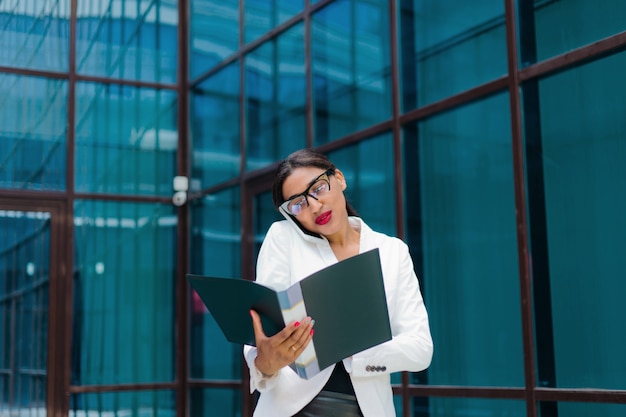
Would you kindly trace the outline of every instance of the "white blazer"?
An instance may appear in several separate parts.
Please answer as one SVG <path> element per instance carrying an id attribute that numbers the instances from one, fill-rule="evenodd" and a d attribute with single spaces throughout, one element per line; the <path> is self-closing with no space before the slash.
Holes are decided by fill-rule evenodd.
<path id="1" fill-rule="evenodd" d="M 427 314 L 407 246 L 402 240 L 373 231 L 359 218 L 350 216 L 350 222 L 353 227 L 360 230 L 360 253 L 379 247 L 392 333 L 392 340 L 366 350 L 343 360 L 353 385 L 358 402 L 364 417 L 396 417 L 389 374 L 401 371 L 421 371 L 430 365 L 433 349 Z M 282 290 L 313 273 L 336 262 L 336 258 L 326 239 L 306 235 L 286 216 L 288 221 L 279 221 L 272 224 L 262 244 L 257 261 L 257 281 L 277 290 Z M 245 345 L 244 350 L 245 359 L 250 369 L 250 392 L 259 391 L 260 395 L 253 417 L 290 417 L 307 405 L 321 390 L 331 375 L 334 365 L 308 380 L 302 379 L 289 367 L 285 367 L 274 377 L 267 379 L 255 368 L 256 348 Z"/>

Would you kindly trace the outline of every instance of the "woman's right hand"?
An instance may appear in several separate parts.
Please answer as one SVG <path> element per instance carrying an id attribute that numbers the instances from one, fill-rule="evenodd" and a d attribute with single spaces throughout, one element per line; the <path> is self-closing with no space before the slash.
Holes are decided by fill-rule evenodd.
<path id="1" fill-rule="evenodd" d="M 250 310 L 254 329 L 257 352 L 257 356 L 255 359 L 255 366 L 262 374 L 270 376 L 275 375 L 282 368 L 292 363 L 304 350 L 311 340 L 314 332 L 313 327 L 314 322 L 309 316 L 301 322 L 294 322 L 289 324 L 282 330 L 273 336 L 267 337 L 263 330 L 260 316 L 254 310 Z"/>

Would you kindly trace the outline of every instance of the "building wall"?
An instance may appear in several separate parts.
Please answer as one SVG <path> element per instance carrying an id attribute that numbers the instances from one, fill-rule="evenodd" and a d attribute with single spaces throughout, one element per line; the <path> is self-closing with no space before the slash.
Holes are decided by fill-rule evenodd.
<path id="1" fill-rule="evenodd" d="M 51 414 L 250 415 L 253 405 L 239 346 L 227 343 L 212 317 L 185 284 L 186 272 L 253 278 L 257 250 L 270 223 L 278 219 L 269 192 L 274 164 L 293 150 L 311 146 L 326 153 L 347 176 L 349 201 L 372 228 L 403 238 L 409 245 L 430 317 L 436 355 L 426 372 L 392 375 L 398 416 L 622 416 L 626 411 L 624 303 L 626 180 L 625 28 L 626 4 L 617 0 L 589 1 L 279 0 L 274 1 L 196 0 L 88 1 L 40 0 L 0 2 L 0 331 L 4 342 L 0 351 L 0 415 L 21 410 Z M 189 177 L 188 203 L 174 207 L 172 181 L 177 174 Z"/>

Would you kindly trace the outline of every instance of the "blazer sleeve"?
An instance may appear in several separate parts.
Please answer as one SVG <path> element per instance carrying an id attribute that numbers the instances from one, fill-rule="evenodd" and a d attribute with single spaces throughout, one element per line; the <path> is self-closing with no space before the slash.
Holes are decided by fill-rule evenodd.
<path id="1" fill-rule="evenodd" d="M 407 245 L 399 239 L 393 238 L 392 244 L 381 247 L 381 257 L 384 279 L 392 332 L 392 340 L 376 346 L 356 354 L 345 362 L 349 372 L 355 377 L 371 376 L 402 371 L 420 371 L 427 368 L 431 362 L 433 351 L 433 345 L 427 313 Z"/>

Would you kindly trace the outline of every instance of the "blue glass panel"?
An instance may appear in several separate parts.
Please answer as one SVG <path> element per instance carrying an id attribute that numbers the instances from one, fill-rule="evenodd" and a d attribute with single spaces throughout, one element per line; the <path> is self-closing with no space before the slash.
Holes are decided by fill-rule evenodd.
<path id="1" fill-rule="evenodd" d="M 626 134 L 624 93 L 626 89 L 626 52 L 539 81 L 539 112 L 541 145 L 539 157 L 544 179 L 547 246 L 553 329 L 556 383 L 559 388 L 585 388 L 626 389 L 626 358 L 624 354 L 626 343 L 626 328 L 622 319 L 626 316 L 626 294 L 624 237 L 626 230 Z"/>
<path id="2" fill-rule="evenodd" d="M 312 61 L 314 100 L 315 145 L 326 143 L 389 119 L 391 115 L 390 47 L 388 2 L 384 0 L 339 0 L 329 4 L 312 16 Z"/>
<path id="3" fill-rule="evenodd" d="M 246 72 L 247 156 L 246 166 L 247 170 L 263 167 L 306 145 L 306 87 L 304 53 L 304 40 L 303 25 L 299 24 L 280 35 L 277 40 L 267 43 L 256 49 L 246 56 Z"/>
<path id="4" fill-rule="evenodd" d="M 254 224 L 253 228 L 254 232 L 254 259 L 256 260 L 261 246 L 267 231 L 273 222 L 285 219 L 284 218 L 273 205 L 272 195 L 271 190 L 256 195 L 254 199 L 254 209 L 253 207 L 254 216 L 253 220 Z"/>
<path id="5" fill-rule="evenodd" d="M 520 10 L 520 16 L 527 16 L 535 21 L 520 20 L 520 27 L 529 26 L 535 28 L 534 39 L 535 43 L 529 42 L 529 37 L 521 38 L 523 60 L 522 65 L 528 65 L 594 42 L 598 40 L 621 32 L 626 30 L 626 3 L 622 0 L 606 0 L 599 2 L 584 0 L 575 0 L 561 1 L 549 0 L 547 1 L 532 1 L 520 2 L 519 7 L 533 7 L 529 14 Z"/>
<path id="6" fill-rule="evenodd" d="M 428 383 L 440 385 L 524 386 L 519 279 L 509 102 L 508 95 L 498 95 L 406 127 L 404 145 L 407 237 L 420 276 L 424 283 L 422 288 L 429 310 L 433 338 L 436 342 L 436 353 L 428 372 Z"/>
<path id="7" fill-rule="evenodd" d="M 241 408 L 242 403 L 241 394 L 241 390 L 217 388 L 211 389 L 194 389 L 190 390 L 190 416 L 216 416 L 214 417 L 227 416 L 239 417 L 242 415 Z"/>
<path id="8" fill-rule="evenodd" d="M 475 0 L 470 2 L 463 0 L 442 1 L 438 0 L 413 0 L 403 1 L 400 13 L 401 24 L 402 104 L 405 111 L 426 105 L 503 76 L 507 74 L 507 56 L 504 11 L 505 2 L 493 0 Z"/>
<path id="9" fill-rule="evenodd" d="M 36 190 L 64 190 L 66 185 L 67 81 L 14 75 L 0 74 L 0 188 Z"/>
<path id="10" fill-rule="evenodd" d="M 577 417 L 600 416 L 605 417 L 623 417 L 626 413 L 626 404 L 594 403 L 568 402 L 560 402 L 558 405 L 558 416 Z"/>
<path id="11" fill-rule="evenodd" d="M 125 79 L 171 83 L 176 82 L 177 58 L 177 37 L 178 15 L 176 1 L 143 0 L 135 1 L 114 0 L 110 1 L 77 1 L 76 56 L 76 71 L 83 74 Z"/>
<path id="12" fill-rule="evenodd" d="M 245 0 L 245 43 L 249 43 L 279 25 L 285 22 L 303 10 L 304 4 L 304 0 Z"/>
<path id="13" fill-rule="evenodd" d="M 192 186 L 196 189 L 206 188 L 239 175 L 240 171 L 240 95 L 239 62 L 226 67 L 209 78 L 191 92 L 192 158 Z"/>
<path id="14" fill-rule="evenodd" d="M 241 276 L 241 233 L 239 187 L 206 196 L 201 200 L 192 203 L 191 273 L 236 278 Z M 227 341 L 218 325 L 195 292 L 192 292 L 192 303 L 190 341 L 190 374 L 192 378 L 211 379 L 237 379 L 241 378 L 242 354 L 242 346 Z"/>
<path id="15" fill-rule="evenodd" d="M 239 41 L 239 0 L 193 0 L 189 1 L 190 13 L 190 78 L 196 78 L 232 54 L 238 49 Z"/>
<path id="16" fill-rule="evenodd" d="M 46 212 L 29 212 L 0 209 L 0 341 L 0 415 L 37 415 L 45 409 L 48 374 L 48 359 L 49 293 L 51 279 L 57 278 L 50 271 L 51 215 Z"/>
<path id="17" fill-rule="evenodd" d="M 449 417 L 453 416 L 464 417 L 472 416 L 477 417 L 523 417 L 527 416 L 526 405 L 524 401 L 518 400 L 487 399 L 465 398 L 443 398 L 431 397 L 426 400 L 422 398 L 415 398 L 413 405 L 413 416 L 444 417 Z"/>
<path id="18" fill-rule="evenodd" d="M 0 1 L 0 65 L 34 70 L 57 71 L 67 71 L 69 67 L 69 28 L 70 0 L 39 0 L 23 1 L 15 0 L 13 1 Z"/>
<path id="19" fill-rule="evenodd" d="M 331 160 L 343 172 L 346 179 L 347 186 L 345 194 L 348 201 L 358 213 L 361 218 L 374 230 L 393 236 L 397 234 L 396 225 L 395 183 L 394 172 L 393 145 L 391 133 L 386 133 L 327 154 Z"/>
<path id="20" fill-rule="evenodd" d="M 175 392 L 170 390 L 162 391 L 141 391 L 90 393 L 74 394 L 70 396 L 69 417 L 96 416 L 129 416 L 138 417 L 142 416 L 159 417 L 175 417 L 176 413 Z"/>
<path id="21" fill-rule="evenodd" d="M 78 83 L 76 89 L 76 123 L 75 182 L 76 190 L 84 192 L 113 193 L 141 195 L 172 195 L 172 179 L 175 174 L 175 162 L 178 138 L 177 127 L 177 100 L 174 92 L 117 85 L 109 85 L 90 83 Z"/>
<path id="22" fill-rule="evenodd" d="M 75 261 L 73 277 L 72 385 L 100 385 L 130 383 L 169 382 L 174 380 L 175 312 L 175 291 L 176 217 L 172 205 L 91 201 L 77 201 L 74 208 L 75 248 Z"/>

